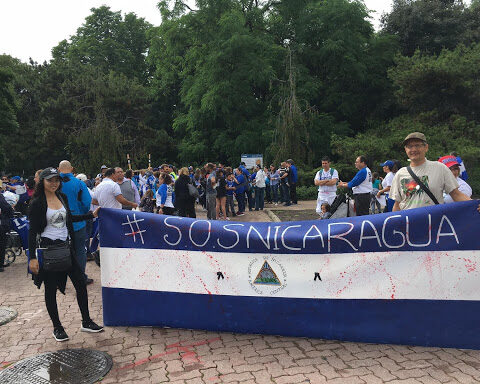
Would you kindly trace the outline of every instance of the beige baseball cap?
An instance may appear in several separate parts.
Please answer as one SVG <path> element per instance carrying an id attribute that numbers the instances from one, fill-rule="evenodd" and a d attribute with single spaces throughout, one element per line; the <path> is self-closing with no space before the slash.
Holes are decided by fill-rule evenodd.
<path id="1" fill-rule="evenodd" d="M 416 139 L 421 140 L 426 143 L 427 143 L 426 137 L 423 133 L 417 132 L 412 132 L 414 133 L 410 133 L 404 140 L 403 143 L 404 147 L 408 141 L 412 139 Z"/>

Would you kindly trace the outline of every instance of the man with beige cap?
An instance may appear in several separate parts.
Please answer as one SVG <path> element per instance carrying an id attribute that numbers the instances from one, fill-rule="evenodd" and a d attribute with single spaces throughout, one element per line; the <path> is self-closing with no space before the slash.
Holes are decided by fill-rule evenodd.
<path id="1" fill-rule="evenodd" d="M 395 200 L 393 211 L 403 210 L 440 204 L 444 204 L 443 192 L 451 196 L 454 201 L 466 201 L 471 199 L 458 190 L 459 184 L 448 167 L 437 161 L 431 161 L 426 159 L 426 154 L 429 148 L 425 135 L 419 132 L 415 132 L 408 135 L 403 142 L 404 147 L 407 155 L 410 160 L 410 166 L 401 168 L 396 174 L 393 180 L 390 193 L 390 197 Z"/>

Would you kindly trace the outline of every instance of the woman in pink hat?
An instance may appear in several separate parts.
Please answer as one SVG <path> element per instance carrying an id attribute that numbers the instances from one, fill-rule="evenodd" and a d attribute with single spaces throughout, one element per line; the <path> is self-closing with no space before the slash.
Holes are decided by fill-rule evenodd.
<path id="1" fill-rule="evenodd" d="M 471 197 L 472 195 L 472 189 L 460 176 L 461 173 L 460 166 L 455 156 L 448 155 L 440 158 L 438 161 L 444 164 L 448 167 L 455 177 L 459 185 L 459 191 L 465 194 L 466 196 Z M 450 195 L 444 193 L 444 203 L 450 203 L 454 202 Z"/>

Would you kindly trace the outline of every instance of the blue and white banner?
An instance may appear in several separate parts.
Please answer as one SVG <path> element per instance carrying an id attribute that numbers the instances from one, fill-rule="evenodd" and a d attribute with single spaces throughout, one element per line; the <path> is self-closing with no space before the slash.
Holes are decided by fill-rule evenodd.
<path id="1" fill-rule="evenodd" d="M 106 325 L 143 325 L 302 336 L 357 341 L 469 348 L 480 348 L 480 215 L 477 210 L 478 200 L 376 215 L 330 220 L 276 223 L 245 223 L 199 220 L 131 211 L 100 209 L 100 234 L 104 320 Z"/>

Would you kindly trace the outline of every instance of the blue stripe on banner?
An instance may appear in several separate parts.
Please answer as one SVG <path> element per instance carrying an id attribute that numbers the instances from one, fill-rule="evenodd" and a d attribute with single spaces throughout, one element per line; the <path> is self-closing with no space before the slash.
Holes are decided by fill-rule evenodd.
<path id="1" fill-rule="evenodd" d="M 276 298 L 191 294 L 123 289 L 102 287 L 103 299 L 104 323 L 108 326 L 162 326 L 248 333 L 272 334 L 288 336 L 297 336 L 377 343 L 391 343 L 430 346 L 480 349 L 480 302 L 476 301 L 398 300 L 363 300 Z"/>
<path id="2" fill-rule="evenodd" d="M 100 209 L 100 242 L 102 247 L 123 248 L 172 249 L 195 251 L 246 253 L 252 252 L 274 254 L 296 253 L 309 254 L 399 251 L 419 251 L 480 250 L 480 242 L 476 234 L 480 233 L 480 216 L 477 211 L 478 201 L 468 201 L 376 215 L 329 220 L 275 223 L 250 223 L 209 221 L 131 211 L 106 209 Z"/>

